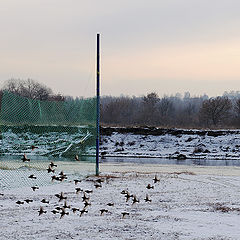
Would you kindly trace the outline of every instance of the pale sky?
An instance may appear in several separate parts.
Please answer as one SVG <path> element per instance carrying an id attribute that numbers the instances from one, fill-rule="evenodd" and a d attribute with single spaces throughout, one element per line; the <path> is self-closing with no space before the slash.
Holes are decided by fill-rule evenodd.
<path id="1" fill-rule="evenodd" d="M 95 83 L 96 33 L 101 33 L 101 94 L 118 96 L 122 94 L 139 96 L 154 91 L 160 96 L 188 92 L 192 95 L 201 95 L 205 93 L 211 96 L 223 95 L 223 91 L 240 90 L 240 0 L 234 0 L 104 0 L 0 0 L 0 85 L 10 78 L 32 78 L 50 87 L 57 93 L 75 96 L 92 96 L 95 92 Z"/>

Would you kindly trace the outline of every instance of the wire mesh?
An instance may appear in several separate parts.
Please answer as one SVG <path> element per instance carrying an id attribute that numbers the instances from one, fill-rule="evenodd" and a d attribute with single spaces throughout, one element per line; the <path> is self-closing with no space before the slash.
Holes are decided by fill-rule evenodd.
<path id="1" fill-rule="evenodd" d="M 38 184 L 46 182 L 43 179 L 48 177 L 47 170 L 50 161 L 58 161 L 59 165 L 58 170 L 65 171 L 64 167 L 68 169 L 69 174 L 76 174 L 75 170 L 77 169 L 78 174 L 94 172 L 94 167 L 93 160 L 96 153 L 96 98 L 91 98 L 83 99 L 83 98 L 46 101 L 25 98 L 7 91 L 3 91 L 0 98 L 0 172 L 0 188 L 8 187 L 11 185 L 30 185 L 33 183 L 23 174 L 33 172 L 38 175 Z M 26 157 L 29 161 L 23 161 L 24 153 Z M 18 181 L 14 177 L 22 175 L 26 177 L 17 177 Z M 14 178 L 16 181 L 9 181 Z M 72 170 L 67 165 L 73 168 Z"/>

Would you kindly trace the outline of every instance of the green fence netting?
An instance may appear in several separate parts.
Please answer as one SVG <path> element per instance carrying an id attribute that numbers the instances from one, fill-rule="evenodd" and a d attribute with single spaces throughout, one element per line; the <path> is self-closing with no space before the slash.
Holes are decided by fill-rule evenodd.
<path id="1" fill-rule="evenodd" d="M 66 170 L 74 172 L 94 172 L 94 164 L 90 161 L 94 161 L 94 157 L 96 153 L 96 98 L 68 98 L 59 100 L 43 101 L 22 97 L 7 91 L 3 91 L 0 96 L 0 188 L 6 185 L 13 174 L 18 175 L 20 171 L 25 171 L 27 169 L 33 171 L 41 171 L 44 177 L 47 172 L 46 170 L 50 161 L 58 161 L 58 170 Z M 24 153 L 31 161 L 22 161 Z M 76 154 L 79 161 L 76 161 Z M 72 166 L 72 168 L 66 166 Z"/>

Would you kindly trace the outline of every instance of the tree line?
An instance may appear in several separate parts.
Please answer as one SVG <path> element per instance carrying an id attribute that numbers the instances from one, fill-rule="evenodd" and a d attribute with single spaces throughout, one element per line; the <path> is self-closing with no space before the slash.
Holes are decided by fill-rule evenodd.
<path id="1" fill-rule="evenodd" d="M 169 128 L 240 128 L 240 91 L 233 91 L 231 92 L 226 92 L 221 96 L 214 97 L 210 98 L 206 95 L 196 97 L 187 92 L 182 97 L 180 93 L 173 96 L 169 96 L 159 97 L 156 92 L 149 93 L 144 96 L 139 97 L 119 96 L 121 97 L 105 96 L 101 97 L 101 107 L 100 112 L 101 120 L 101 124 L 107 126 L 149 126 Z M 69 96 L 63 96 L 59 94 L 54 94 L 52 90 L 44 85 L 37 82 L 31 79 L 24 80 L 18 79 L 11 79 L 6 81 L 2 89 L 24 97 L 45 101 L 66 101 L 70 102 L 74 99 Z"/>
<path id="2" fill-rule="evenodd" d="M 206 95 L 198 97 L 191 97 L 189 93 L 186 93 L 183 98 L 179 93 L 174 96 L 165 96 L 161 98 L 154 92 L 153 92 L 141 97 L 130 97 L 126 96 L 116 97 L 106 96 L 101 98 L 101 121 L 103 125 L 135 126 L 151 126 L 169 128 L 175 127 L 178 128 L 240 128 L 240 92 L 235 92 L 225 93 L 221 96 L 214 97 L 210 98 Z"/>

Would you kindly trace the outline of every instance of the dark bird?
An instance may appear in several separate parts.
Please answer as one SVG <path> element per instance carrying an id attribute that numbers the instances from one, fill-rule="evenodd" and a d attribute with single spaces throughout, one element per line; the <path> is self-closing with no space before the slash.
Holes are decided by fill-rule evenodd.
<path id="1" fill-rule="evenodd" d="M 25 199 L 24 201 L 29 204 L 31 202 L 33 202 L 33 200 L 29 199 Z"/>
<path id="2" fill-rule="evenodd" d="M 133 200 L 132 204 L 139 203 L 140 202 L 139 199 L 138 200 L 134 194 L 133 198 L 132 202 Z"/>
<path id="3" fill-rule="evenodd" d="M 79 184 L 81 181 L 82 180 L 75 179 L 74 182 L 76 186 L 78 182 Z"/>
<path id="4" fill-rule="evenodd" d="M 47 169 L 48 173 L 52 172 L 53 173 L 56 171 L 50 167 L 50 164 L 49 167 Z"/>
<path id="5" fill-rule="evenodd" d="M 80 161 L 79 157 L 77 156 L 79 155 L 75 155 L 75 159 L 76 161 Z"/>
<path id="6" fill-rule="evenodd" d="M 88 213 L 89 212 L 85 209 L 82 209 L 81 211 L 80 209 L 80 218 L 84 213 Z"/>
<path id="7" fill-rule="evenodd" d="M 146 198 L 144 199 L 146 203 L 147 202 L 151 202 L 153 201 L 149 198 L 148 194 L 146 194 Z"/>
<path id="8" fill-rule="evenodd" d="M 63 207 L 60 213 L 61 217 L 60 215 L 60 219 L 63 218 L 64 215 L 69 215 L 69 212 L 66 212 L 64 208 Z"/>
<path id="9" fill-rule="evenodd" d="M 39 148 L 36 146 L 33 145 L 31 146 L 32 152 L 33 150 Z"/>
<path id="10" fill-rule="evenodd" d="M 52 168 L 55 167 L 57 167 L 57 165 L 52 162 L 48 165 Z"/>
<path id="11" fill-rule="evenodd" d="M 62 170 L 59 174 L 61 176 L 66 176 Z"/>
<path id="12" fill-rule="evenodd" d="M 153 178 L 154 183 L 160 182 L 160 179 L 157 178 L 157 175 L 155 175 L 154 180 Z"/>
<path id="13" fill-rule="evenodd" d="M 32 186 L 34 187 L 31 187 L 33 191 L 38 190 L 40 188 L 36 186 Z"/>
<path id="14" fill-rule="evenodd" d="M 0 193 L 0 196 L 4 196 L 4 194 L 2 193 Z"/>
<path id="15" fill-rule="evenodd" d="M 26 155 L 27 154 L 24 154 L 22 159 L 20 159 L 24 162 L 29 161 L 31 160 L 27 158 Z"/>
<path id="16" fill-rule="evenodd" d="M 82 199 L 84 200 L 82 201 L 88 201 L 89 200 L 89 196 L 88 198 L 84 192 Z"/>
<path id="17" fill-rule="evenodd" d="M 126 195 L 125 193 L 126 201 L 127 203 L 128 201 L 131 197 L 133 197 L 132 193 L 130 196 L 130 193 L 127 191 Z"/>
<path id="18" fill-rule="evenodd" d="M 33 174 L 28 177 L 28 178 L 32 179 L 36 179 L 36 175 L 35 177 Z"/>
<path id="19" fill-rule="evenodd" d="M 128 191 L 127 190 L 123 190 L 122 189 L 121 194 L 123 194 L 123 195 L 128 193 Z"/>
<path id="20" fill-rule="evenodd" d="M 16 204 L 20 205 L 23 204 L 24 204 L 24 202 L 19 200 L 15 202 L 17 203 Z"/>
<path id="21" fill-rule="evenodd" d="M 42 199 L 41 202 L 44 203 L 49 204 L 49 201 L 45 200 L 47 199 Z"/>
<path id="22" fill-rule="evenodd" d="M 64 197 L 63 192 L 59 193 L 61 194 L 55 194 L 56 197 L 59 198 L 59 202 L 65 199 L 66 201 L 67 197 Z"/>
<path id="23" fill-rule="evenodd" d="M 69 208 L 69 210 L 71 206 L 66 204 L 68 203 L 65 201 L 63 207 L 64 209 Z"/>
<path id="24" fill-rule="evenodd" d="M 52 177 L 51 175 L 52 181 L 56 180 L 57 181 L 61 181 L 61 178 L 54 175 Z"/>
<path id="25" fill-rule="evenodd" d="M 54 175 L 52 177 L 51 175 L 52 181 L 57 180 L 58 177 Z"/>
<path id="26" fill-rule="evenodd" d="M 62 208 L 58 206 L 55 208 L 57 211 L 60 211 Z"/>
<path id="27" fill-rule="evenodd" d="M 98 188 L 101 188 L 102 186 L 103 185 L 97 183 L 95 184 L 94 185 L 96 189 Z"/>
<path id="28" fill-rule="evenodd" d="M 84 208 L 86 208 L 92 204 L 87 201 L 84 201 Z"/>
<path id="29" fill-rule="evenodd" d="M 125 217 L 127 214 L 129 217 L 129 213 L 127 212 L 122 212 L 121 215 L 122 213 L 122 218 L 126 218 Z"/>
<path id="30" fill-rule="evenodd" d="M 106 213 L 109 211 L 106 209 L 101 209 L 100 211 L 100 215 L 103 215 L 104 211 Z"/>
<path id="31" fill-rule="evenodd" d="M 54 214 L 56 214 L 60 212 L 55 209 L 54 208 L 51 212 Z"/>
<path id="32" fill-rule="evenodd" d="M 92 190 L 85 190 L 84 192 L 88 194 L 92 193 L 94 191 Z"/>
<path id="33" fill-rule="evenodd" d="M 154 186 L 151 186 L 151 184 L 148 184 L 146 188 L 149 189 L 154 189 Z"/>
<path id="34" fill-rule="evenodd" d="M 47 211 L 44 211 L 42 206 L 41 208 L 40 206 L 40 210 L 37 212 L 39 212 L 39 216 L 44 213 L 47 213 Z"/>
<path id="35" fill-rule="evenodd" d="M 59 179 L 61 182 L 65 180 L 66 178 L 67 180 L 67 176 L 65 175 L 61 176 L 60 175 Z"/>
<path id="36" fill-rule="evenodd" d="M 83 191 L 83 189 L 79 188 L 75 188 L 76 192 L 77 195 L 78 193 Z"/>
<path id="37" fill-rule="evenodd" d="M 73 213 L 77 212 L 75 211 L 80 211 L 80 209 L 78 208 L 72 208 Z"/>
<path id="38" fill-rule="evenodd" d="M 103 180 L 105 179 L 100 179 L 100 178 L 94 181 L 100 184 L 105 181 Z"/>
<path id="39" fill-rule="evenodd" d="M 107 206 L 114 206 L 114 203 L 108 203 Z"/>
<path id="40" fill-rule="evenodd" d="M 105 155 L 108 153 L 105 151 L 104 151 L 100 153 L 101 157 L 101 159 L 106 159 Z"/>

